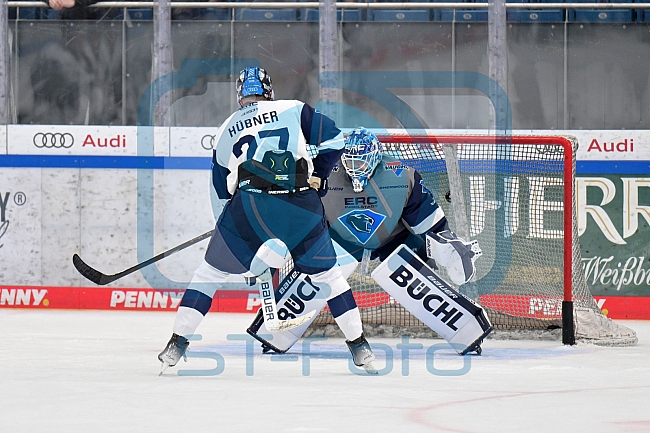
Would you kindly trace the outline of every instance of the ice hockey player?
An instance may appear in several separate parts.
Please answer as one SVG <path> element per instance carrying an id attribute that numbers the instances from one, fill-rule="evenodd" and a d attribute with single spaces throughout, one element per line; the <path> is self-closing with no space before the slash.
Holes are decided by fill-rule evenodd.
<path id="1" fill-rule="evenodd" d="M 330 298 L 337 298 L 346 312 L 336 321 L 346 337 L 355 364 L 373 373 L 374 354 L 363 334 L 358 309 L 348 307 L 347 300 L 354 302 L 350 288 L 337 263 L 319 194 L 343 151 L 344 137 L 333 121 L 307 104 L 296 100 L 275 100 L 271 79 L 268 73 L 260 67 L 248 67 L 241 71 L 236 84 L 237 97 L 241 107 L 222 124 L 217 135 L 213 152 L 213 184 L 219 198 L 228 200 L 214 230 L 203 261 L 196 271 L 182 299 L 174 322 L 172 338 L 158 357 L 162 364 L 162 371 L 175 364 L 184 356 L 189 344 L 188 338 L 194 333 L 209 309 L 216 291 L 227 287 L 229 283 L 241 283 L 266 273 L 269 267 L 268 258 L 278 254 L 274 246 L 280 244 L 290 252 L 297 270 L 309 276 L 312 283 Z M 318 154 L 312 158 L 307 145 L 314 146 Z"/>
<path id="2" fill-rule="evenodd" d="M 457 237 L 450 229 L 444 213 L 429 190 L 425 186 L 419 172 L 383 152 L 382 146 L 375 134 L 361 127 L 351 131 L 345 140 L 346 146 L 339 165 L 335 167 L 328 179 L 328 192 L 322 199 L 327 220 L 330 225 L 330 234 L 337 250 L 337 258 L 346 278 L 354 272 L 360 261 L 365 268 L 369 260 L 378 258 L 382 261 L 401 245 L 405 245 L 425 261 L 432 259 L 439 265 L 443 265 L 454 283 L 461 285 L 471 280 L 475 272 L 474 262 L 482 253 L 476 241 L 467 242 Z M 309 279 L 296 278 L 295 272 L 289 283 L 282 287 L 283 297 L 278 303 L 280 316 L 295 316 L 314 307 L 318 311 L 325 306 L 325 299 L 313 295 L 313 291 L 305 288 Z M 259 312 L 248 332 L 263 343 L 263 351 L 285 352 L 300 338 L 311 322 L 291 330 L 280 332 L 271 332 L 263 326 Z M 480 352 L 480 341 L 475 344 L 473 339 L 466 350 Z M 328 304 L 334 317 L 340 309 L 330 300 Z M 271 335 L 270 339 L 261 338 L 262 334 Z"/>

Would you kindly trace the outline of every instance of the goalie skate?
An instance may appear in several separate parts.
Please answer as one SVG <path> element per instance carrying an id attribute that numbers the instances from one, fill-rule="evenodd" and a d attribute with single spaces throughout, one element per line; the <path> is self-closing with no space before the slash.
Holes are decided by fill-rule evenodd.
<path id="1" fill-rule="evenodd" d="M 184 337 L 174 333 L 163 351 L 158 356 L 158 358 L 162 364 L 159 375 L 162 375 L 167 368 L 171 366 L 175 366 L 182 357 L 186 362 L 187 360 L 185 353 L 189 345 L 189 341 Z"/>
<path id="2" fill-rule="evenodd" d="M 378 374 L 378 371 L 374 364 L 375 356 L 370 347 L 363 333 L 360 337 L 352 341 L 345 341 L 352 355 L 354 364 L 365 369 L 368 374 Z"/>

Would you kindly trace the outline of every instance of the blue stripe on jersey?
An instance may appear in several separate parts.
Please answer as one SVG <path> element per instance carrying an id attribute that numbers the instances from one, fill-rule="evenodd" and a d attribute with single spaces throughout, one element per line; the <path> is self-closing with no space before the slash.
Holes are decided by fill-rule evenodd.
<path id="1" fill-rule="evenodd" d="M 356 308 L 358 308 L 350 289 L 339 295 L 331 299 L 327 302 L 331 312 L 334 318 L 337 318 L 347 312 Z"/>
<path id="2" fill-rule="evenodd" d="M 308 144 L 317 146 L 329 140 L 337 138 L 342 132 L 336 127 L 334 121 L 305 103 L 301 112 L 301 127 L 303 134 L 306 139 Z M 343 151 L 344 144 L 342 140 L 340 149 L 326 149 L 320 150 L 318 154 L 313 160 L 313 164 L 314 168 L 313 175 L 322 179 L 327 178 L 331 172 L 334 164 L 338 162 Z"/>
<path id="3" fill-rule="evenodd" d="M 428 232 L 439 233 L 446 230 L 450 230 L 446 217 L 437 222 Z"/>
<path id="4" fill-rule="evenodd" d="M 216 159 L 216 150 L 213 150 L 212 167 L 212 179 L 213 185 L 219 199 L 229 199 L 232 197 L 228 190 L 227 185 L 227 177 L 230 172 L 226 167 L 219 165 Z"/>
<path id="5" fill-rule="evenodd" d="M 182 299 L 180 305 L 181 306 L 194 309 L 198 311 L 205 316 L 208 312 L 211 306 L 212 300 L 209 296 L 201 292 L 191 289 L 187 289 L 184 294 Z"/>
<path id="6" fill-rule="evenodd" d="M 414 173 L 414 183 L 413 188 L 402 213 L 403 220 L 411 227 L 416 227 L 436 212 L 440 208 L 430 191 L 425 187 L 421 176 L 416 170 Z M 420 227 L 422 233 L 427 231 L 428 227 Z M 439 221 L 431 221 L 432 225 Z"/>
<path id="7" fill-rule="evenodd" d="M 305 103 L 303 106 L 301 113 L 301 127 L 303 134 L 306 139 L 308 144 L 317 146 L 326 141 L 336 138 L 341 132 L 335 125 L 334 121 L 313 108 L 309 105 Z"/>

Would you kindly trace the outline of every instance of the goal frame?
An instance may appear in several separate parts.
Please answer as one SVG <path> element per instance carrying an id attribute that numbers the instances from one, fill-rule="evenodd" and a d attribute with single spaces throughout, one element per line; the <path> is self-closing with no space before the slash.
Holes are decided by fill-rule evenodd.
<path id="1" fill-rule="evenodd" d="M 376 135 L 381 143 L 410 144 L 424 144 L 437 145 L 443 147 L 447 145 L 480 144 L 489 144 L 496 145 L 516 142 L 516 145 L 547 146 L 562 146 L 564 153 L 563 177 L 564 183 L 563 203 L 564 207 L 563 224 L 563 281 L 562 322 L 562 342 L 566 345 L 576 345 L 576 337 L 574 317 L 573 292 L 573 222 L 575 210 L 574 195 L 575 182 L 574 175 L 575 170 L 574 149 L 574 143 L 578 141 L 573 137 L 558 135 L 440 135 L 432 134 L 392 134 Z"/>

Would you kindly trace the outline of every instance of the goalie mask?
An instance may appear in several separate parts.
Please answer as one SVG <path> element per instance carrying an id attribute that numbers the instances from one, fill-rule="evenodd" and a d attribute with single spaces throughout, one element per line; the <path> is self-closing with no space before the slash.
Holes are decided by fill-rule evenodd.
<path id="1" fill-rule="evenodd" d="M 359 127 L 349 133 L 345 140 L 345 147 L 344 152 L 341 157 L 342 164 L 352 181 L 353 189 L 357 193 L 363 191 L 368 181 L 382 157 L 382 146 L 375 134 L 362 127 Z"/>
<path id="2" fill-rule="evenodd" d="M 262 68 L 258 67 L 248 67 L 241 71 L 236 83 L 237 99 L 240 104 L 242 99 L 249 96 L 258 95 L 270 100 L 274 100 L 274 94 L 270 75 Z"/>

